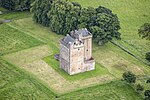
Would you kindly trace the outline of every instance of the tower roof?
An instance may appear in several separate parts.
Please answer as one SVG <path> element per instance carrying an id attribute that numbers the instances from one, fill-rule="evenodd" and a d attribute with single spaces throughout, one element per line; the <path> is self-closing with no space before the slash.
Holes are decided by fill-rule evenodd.
<path id="1" fill-rule="evenodd" d="M 69 44 L 78 43 L 82 43 L 83 42 L 82 39 L 92 35 L 85 27 L 84 29 L 74 30 L 76 31 L 71 31 L 70 35 L 68 34 L 60 41 L 62 41 L 64 45 L 68 46 Z"/>
<path id="2" fill-rule="evenodd" d="M 86 29 L 81 29 L 77 31 L 74 32 L 84 37 L 91 35 L 91 33 L 85 28 Z"/>
<path id="3" fill-rule="evenodd" d="M 66 37 L 65 35 L 65 39 L 64 37 L 63 41 L 68 44 L 68 43 L 72 43 L 76 40 L 69 35 L 68 33 Z"/>

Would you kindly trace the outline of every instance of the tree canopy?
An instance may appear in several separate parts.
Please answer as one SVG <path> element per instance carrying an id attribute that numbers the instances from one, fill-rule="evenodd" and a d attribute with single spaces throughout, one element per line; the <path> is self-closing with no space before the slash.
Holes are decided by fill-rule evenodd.
<path id="1" fill-rule="evenodd" d="M 135 73 L 134 75 L 132 72 L 128 71 L 124 73 L 123 74 L 122 76 L 125 81 L 129 83 L 135 83 L 136 79 Z"/>
<path id="2" fill-rule="evenodd" d="M 100 6 L 96 8 L 90 7 L 86 8 L 82 8 L 80 4 L 76 2 L 71 2 L 64 0 L 35 0 L 33 4 L 32 5 L 31 11 L 33 12 L 33 17 L 34 21 L 45 26 L 49 26 L 51 30 L 57 33 L 57 34 L 61 34 L 65 35 L 70 33 L 71 32 L 69 31 L 76 30 L 83 28 L 87 28 L 93 35 L 94 40 L 98 43 L 101 44 L 103 44 L 113 39 L 113 38 L 120 39 L 120 34 L 118 31 L 120 28 L 120 24 L 118 18 L 116 14 L 113 14 L 111 10 L 104 7 Z"/>
<path id="3" fill-rule="evenodd" d="M 35 0 L 1 0 L 0 5 L 1 6 L 9 10 L 19 10 L 17 11 L 29 10 L 30 8 L 30 4 Z"/>
<path id="4" fill-rule="evenodd" d="M 147 23 L 143 24 L 140 28 L 139 30 L 138 28 L 138 32 L 139 36 L 148 40 L 150 40 L 150 23 Z"/>

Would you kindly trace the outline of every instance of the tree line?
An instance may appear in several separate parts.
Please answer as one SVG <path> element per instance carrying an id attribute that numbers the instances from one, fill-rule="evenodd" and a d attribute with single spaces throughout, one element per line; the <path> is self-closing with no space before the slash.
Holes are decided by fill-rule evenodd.
<path id="1" fill-rule="evenodd" d="M 69 31 L 76 30 L 82 28 L 87 28 L 93 35 L 94 40 L 99 44 L 101 45 L 113 39 L 113 38 L 120 39 L 120 35 L 121 35 L 118 31 L 120 28 L 120 23 L 116 14 L 113 14 L 111 10 L 107 8 L 100 6 L 96 8 L 91 7 L 85 8 L 82 7 L 79 3 L 75 2 L 70 2 L 66 0 L 35 0 L 32 4 L 31 10 L 33 13 L 33 20 L 38 23 L 48 27 L 50 27 L 50 29 L 58 34 L 62 34 L 65 35 L 69 33 L 71 32 Z"/>
<path id="2" fill-rule="evenodd" d="M 0 0 L 0 6 L 5 8 L 9 10 L 22 11 L 31 9 L 30 8 L 30 4 L 35 0 Z"/>

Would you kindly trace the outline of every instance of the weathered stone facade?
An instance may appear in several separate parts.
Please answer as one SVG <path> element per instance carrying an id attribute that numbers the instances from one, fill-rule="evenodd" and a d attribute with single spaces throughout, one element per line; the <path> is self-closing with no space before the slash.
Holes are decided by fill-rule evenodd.
<path id="1" fill-rule="evenodd" d="M 71 32 L 70 35 L 68 33 L 67 36 L 60 41 L 60 56 L 59 54 L 60 68 L 61 68 L 67 72 L 67 73 L 71 75 L 87 71 L 94 70 L 95 68 L 95 62 L 93 58 L 92 57 L 92 34 L 86 29 L 81 29 L 77 31 L 77 30 Z"/>

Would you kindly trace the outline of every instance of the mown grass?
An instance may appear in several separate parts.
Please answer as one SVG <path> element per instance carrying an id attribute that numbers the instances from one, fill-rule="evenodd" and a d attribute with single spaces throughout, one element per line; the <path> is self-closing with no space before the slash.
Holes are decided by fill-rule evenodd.
<path id="1" fill-rule="evenodd" d="M 104 100 L 142 100 L 142 96 L 141 96 L 136 92 L 135 91 L 130 85 L 124 82 L 120 81 L 114 81 L 116 82 L 111 82 L 103 85 L 99 85 L 92 87 L 87 88 L 85 89 L 81 89 L 81 90 L 69 93 L 62 96 L 61 96 L 60 100 L 72 100 L 70 99 L 79 100 L 99 100 L 97 99 Z M 137 96 L 138 95 L 140 96 Z"/>
<path id="2" fill-rule="evenodd" d="M 76 100 L 80 99 L 85 100 L 96 100 L 99 98 L 101 98 L 103 100 L 109 100 L 107 99 L 115 100 L 119 100 L 117 99 L 123 100 L 121 99 L 128 100 L 141 100 L 142 98 L 142 97 L 137 95 L 139 94 L 135 92 L 129 85 L 125 83 L 120 81 L 112 82 L 102 85 L 98 85 L 96 86 L 83 89 L 73 92 L 62 95 L 58 95 L 54 93 L 40 82 L 34 78 L 26 72 L 23 71 L 17 67 L 9 63 L 4 60 L 0 59 L 0 82 L 0 96 L 1 100 L 11 99 L 18 100 L 25 100 L 29 99 L 38 100 L 61 100 Z"/>
<path id="3" fill-rule="evenodd" d="M 95 99 L 99 98 L 106 99 L 111 99 L 110 97 L 114 98 L 114 99 L 118 100 L 118 98 L 121 99 L 133 100 L 137 100 L 141 98 L 129 85 L 124 84 L 119 88 L 118 89 L 119 85 L 123 84 L 121 83 L 118 82 L 118 85 L 113 83 L 108 84 L 104 85 L 101 85 L 89 88 L 67 94 L 64 95 L 59 97 L 61 99 L 83 99 Z M 135 68 L 144 68 L 141 70 L 144 70 L 144 73 L 148 74 L 149 70 L 146 65 L 142 66 L 144 65 L 142 64 L 128 54 L 123 51 L 119 48 L 110 43 L 108 44 L 100 47 L 96 45 L 93 46 L 93 54 L 95 59 L 96 57 L 96 61 L 108 69 L 113 75 L 121 77 L 121 75 L 124 70 L 125 69 L 110 68 L 113 67 L 116 63 L 119 64 L 115 60 L 118 60 L 120 63 L 120 61 L 124 63 L 132 69 L 133 64 L 134 65 L 138 66 Z M 52 32 L 47 28 L 40 25 L 35 24 L 32 20 L 32 18 L 26 18 L 24 19 L 20 19 L 10 23 L 7 24 L 17 29 L 19 31 L 25 33 L 38 39 L 39 40 L 43 41 L 45 44 L 49 45 L 52 49 L 52 53 L 54 54 L 59 52 L 59 39 L 63 38 L 63 36 L 59 35 L 56 34 Z M 48 63 L 52 63 L 54 66 L 51 67 L 59 68 L 58 63 L 58 61 L 56 64 L 56 60 L 54 61 L 53 59 L 48 62 Z M 75 78 L 75 75 L 74 78 L 77 79 L 83 79 L 87 77 L 88 75 L 84 77 L 83 73 L 78 76 L 79 77 L 81 78 Z M 53 57 L 52 55 L 51 57 L 45 58 L 47 61 Z M 98 71 L 96 71 L 100 74 L 104 72 Z M 62 70 L 61 73 L 63 73 L 62 76 L 64 75 L 64 72 Z M 126 63 L 126 61 L 130 62 L 132 63 Z M 108 64 L 111 62 L 113 64 Z M 72 79 L 70 78 L 70 80 L 74 80 Z M 123 87 L 127 87 L 127 89 L 125 88 Z M 116 59 L 114 60 L 113 60 L 114 58 Z M 138 70 L 137 73 L 139 73 Z M 91 74 L 92 75 L 90 72 L 89 75 Z M 30 26 L 29 24 L 30 22 Z M 146 73 L 145 71 L 146 69 Z M 132 96 L 133 94 L 133 98 Z"/>
<path id="4" fill-rule="evenodd" d="M 141 59 L 145 61 L 145 53 L 149 51 L 150 51 L 150 43 L 148 40 L 142 39 L 138 36 L 138 30 L 140 26 L 144 23 L 150 22 L 150 4 L 149 0 L 143 0 L 145 1 L 139 0 L 131 0 L 133 1 L 127 0 L 108 0 L 110 1 L 104 0 L 71 0 L 69 1 L 74 1 L 79 3 L 84 7 L 90 7 L 88 6 L 94 7 L 103 6 L 108 8 L 112 10 L 119 18 L 121 26 L 121 31 L 120 29 L 121 35 L 122 40 L 120 41 L 116 41 L 117 43 L 121 45 L 127 49 L 133 54 L 136 56 L 140 57 Z"/>
<path id="5" fill-rule="evenodd" d="M 0 25 L 0 56 L 6 54 L 18 51 L 24 49 L 28 48 L 42 44 L 43 44 L 42 42 L 22 32 L 7 25 L 8 24 L 2 24 L 4 25 Z"/>
<path id="6" fill-rule="evenodd" d="M 119 78 L 121 77 L 123 72 L 128 70 L 133 71 L 135 74 L 140 75 L 138 74 L 143 75 L 148 73 L 150 72 L 149 67 L 141 63 L 133 57 L 128 54 L 122 50 L 111 43 L 109 43 L 103 46 L 98 46 L 97 44 L 93 43 L 93 55 L 96 61 L 97 62 L 108 69 L 111 74 L 116 77 Z M 28 34 L 42 41 L 48 45 L 49 45 L 52 50 L 53 55 L 54 54 L 59 53 L 59 40 L 64 37 L 62 35 L 58 35 L 52 32 L 51 32 L 49 28 L 38 25 L 32 21 L 32 18 L 27 18 L 23 19 L 20 19 L 13 22 L 9 23 L 9 25 L 18 29 L 19 30 L 23 31 Z M 59 68 L 59 64 L 57 62 L 57 67 L 53 68 L 55 69 Z M 121 68 L 122 66 L 123 65 L 127 66 L 127 68 Z M 52 67 L 54 67 L 56 64 L 52 66 L 52 65 L 48 64 Z M 30 23 L 30 26 L 27 24 Z M 119 68 L 115 67 L 118 66 L 119 66 Z M 65 72 L 60 72 L 62 73 L 64 73 Z M 60 69 L 58 70 L 60 71 Z M 121 69 L 123 70 L 120 70 Z"/>
<path id="7" fill-rule="evenodd" d="M 106 75 L 110 74 L 106 68 L 98 63 L 96 63 L 95 68 L 95 70 L 91 71 L 86 71 L 88 72 L 81 73 L 74 75 L 71 76 L 65 72 L 65 71 L 60 68 L 59 60 L 58 62 L 55 58 L 54 60 L 54 55 L 50 55 L 52 56 L 45 57 L 43 60 L 47 63 L 54 69 L 62 76 L 66 79 L 71 81 L 80 80 L 81 80 L 93 77 L 100 75 L 103 76 L 101 75 Z"/>
<path id="8" fill-rule="evenodd" d="M 30 75 L 13 65 L 0 58 L 0 99 L 3 100 L 24 100 L 35 99 L 33 100 L 40 99 L 38 100 L 46 99 L 50 99 L 55 98 L 55 94 L 41 83 Z"/>

